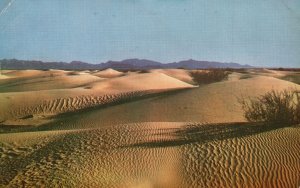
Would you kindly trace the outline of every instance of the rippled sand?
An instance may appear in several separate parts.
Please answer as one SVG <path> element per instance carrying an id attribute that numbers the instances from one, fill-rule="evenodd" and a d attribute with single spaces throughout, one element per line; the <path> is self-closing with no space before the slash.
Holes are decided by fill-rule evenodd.
<path id="1" fill-rule="evenodd" d="M 192 85 L 161 73 L 133 74 L 126 74 L 111 70 L 100 71 L 95 73 L 80 71 L 75 72 L 54 70 L 44 71 L 29 70 L 25 71 L 13 71 L 3 74 L 9 78 L 0 79 L 0 123 L 7 125 L 24 125 L 32 124 L 32 121 L 36 123 L 35 119 L 42 119 L 47 116 L 76 111 L 97 106 L 100 106 L 143 96 L 149 94 L 158 93 L 165 91 L 177 89 L 194 88 Z"/>
<path id="2" fill-rule="evenodd" d="M 192 81 L 187 70 L 153 70 L 148 73 L 121 73 L 113 70 L 97 71 L 67 71 L 51 70 L 46 72 L 51 78 L 45 77 L 45 71 L 5 71 L 5 76 L 0 79 L 0 187 L 172 187 L 300 187 L 300 126 L 271 126 L 267 124 L 249 123 L 244 119 L 237 97 L 242 96 L 252 97 L 260 95 L 275 88 L 279 90 L 291 88 L 300 88 L 297 84 L 282 79 L 288 73 L 265 70 L 249 70 L 245 73 L 233 73 L 227 81 L 196 87 L 191 85 Z M 48 89 L 42 83 L 50 84 Z"/>
<path id="3" fill-rule="evenodd" d="M 32 186 L 36 185 L 55 186 L 122 187 L 250 187 L 295 187 L 299 186 L 300 160 L 299 156 L 300 146 L 300 127 L 289 127 L 272 130 L 262 130 L 258 135 L 256 130 L 260 125 L 252 127 L 245 133 L 246 124 L 226 126 L 217 124 L 211 125 L 157 122 L 156 123 L 128 124 L 99 129 L 95 129 L 71 131 L 55 131 L 27 133 L 13 133 L 9 135 L 0 135 L 1 146 L 0 179 L 0 185 L 7 185 L 12 187 L 20 185 Z"/>

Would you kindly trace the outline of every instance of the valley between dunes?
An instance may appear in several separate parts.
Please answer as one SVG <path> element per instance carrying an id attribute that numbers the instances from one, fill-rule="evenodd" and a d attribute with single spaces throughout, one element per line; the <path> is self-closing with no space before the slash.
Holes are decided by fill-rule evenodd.
<path id="1" fill-rule="evenodd" d="M 189 70 L 179 69 L 158 69 L 141 72 L 121 72 L 111 69 L 99 71 L 95 70 L 77 71 L 51 70 L 42 71 L 36 70 L 3 70 L 0 77 L 0 187 L 148 187 L 300 187 L 300 125 L 273 127 L 257 123 L 248 123 L 244 117 L 242 108 L 238 101 L 239 97 L 254 97 L 262 95 L 271 90 L 300 89 L 297 83 L 300 76 L 298 72 L 278 71 L 263 69 L 248 69 L 244 71 L 232 71 L 228 80 L 200 86 L 195 86 Z"/>

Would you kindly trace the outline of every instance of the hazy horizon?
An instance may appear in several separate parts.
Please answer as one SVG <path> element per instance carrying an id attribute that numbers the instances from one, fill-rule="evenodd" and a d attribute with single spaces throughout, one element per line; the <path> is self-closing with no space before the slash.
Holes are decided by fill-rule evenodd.
<path id="1" fill-rule="evenodd" d="M 0 3 L 0 59 L 13 59 L 69 62 L 76 60 L 91 63 L 102 63 L 111 60 L 117 61 L 134 58 L 151 60 L 163 63 L 177 62 L 182 60 L 193 59 L 203 61 L 231 62 L 255 66 L 272 67 L 299 67 L 300 61 L 300 3 L 295 0 L 269 0 L 261 1 L 257 0 L 240 2 L 235 0 L 227 1 L 215 0 L 211 1 L 181 0 L 172 1 L 168 0 L 154 0 L 146 1 L 126 0 L 118 1 L 114 0 L 88 1 L 71 0 L 61 1 L 5 0 Z"/>
<path id="2" fill-rule="evenodd" d="M 210 62 L 227 63 L 237 63 L 239 64 L 241 63 L 236 62 L 228 62 L 212 61 L 208 60 L 194 59 L 188 58 L 190 59 L 183 59 L 175 61 L 169 62 L 163 62 L 150 59 L 140 58 L 132 58 L 122 59 L 118 60 L 112 59 L 106 61 L 100 62 L 91 62 L 79 60 L 75 59 L 70 61 L 47 61 L 39 59 L 25 59 L 7 58 L 2 58 L 4 59 L 0 59 L 0 61 L 3 60 L 9 60 L 26 61 L 40 61 L 46 63 L 59 62 L 66 63 L 79 62 L 93 64 L 97 64 L 106 63 L 111 61 L 115 62 L 119 62 L 129 60 L 143 60 L 156 62 L 164 64 L 173 63 L 175 63 L 183 61 L 197 61 Z M 242 64 L 240 65 L 249 65 L 247 64 Z"/>

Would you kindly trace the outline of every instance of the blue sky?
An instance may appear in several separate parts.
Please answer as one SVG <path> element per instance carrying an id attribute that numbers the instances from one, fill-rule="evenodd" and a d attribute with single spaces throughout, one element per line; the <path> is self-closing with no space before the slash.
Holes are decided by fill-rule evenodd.
<path id="1" fill-rule="evenodd" d="M 83 0 L 0 0 L 0 59 L 7 58 L 13 58 L 29 60 L 60 61 L 66 61 L 79 60 L 94 63 L 104 62 L 108 60 L 120 60 L 130 58 L 142 58 L 154 60 L 165 63 L 188 59 L 207 60 L 225 62 L 234 62 L 259 66 L 275 66 L 300 67 L 300 0 L 294 0 Z"/>

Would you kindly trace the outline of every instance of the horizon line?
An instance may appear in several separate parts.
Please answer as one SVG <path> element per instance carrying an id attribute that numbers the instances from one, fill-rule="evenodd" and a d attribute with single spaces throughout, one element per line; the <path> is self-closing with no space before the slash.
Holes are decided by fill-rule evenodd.
<path id="1" fill-rule="evenodd" d="M 192 61 L 207 62 L 211 62 L 222 63 L 226 64 L 231 63 L 249 66 L 253 66 L 250 64 L 245 63 L 245 64 L 234 62 L 228 62 L 213 60 L 201 60 L 190 58 L 169 62 L 163 62 L 155 60 L 143 58 L 127 58 L 119 60 L 114 60 L 112 59 L 101 62 L 98 62 L 92 63 L 88 61 L 78 60 L 65 61 L 61 60 L 51 60 L 33 59 L 26 59 L 8 58 L 2 58 L 0 61 L 4 60 L 8 60 L 27 61 L 39 61 L 45 63 L 66 63 L 79 62 L 91 64 L 98 65 L 96 64 L 101 64 L 111 62 L 121 62 L 127 60 L 142 60 L 151 61 L 159 63 L 164 64 L 176 63 L 184 61 Z"/>

